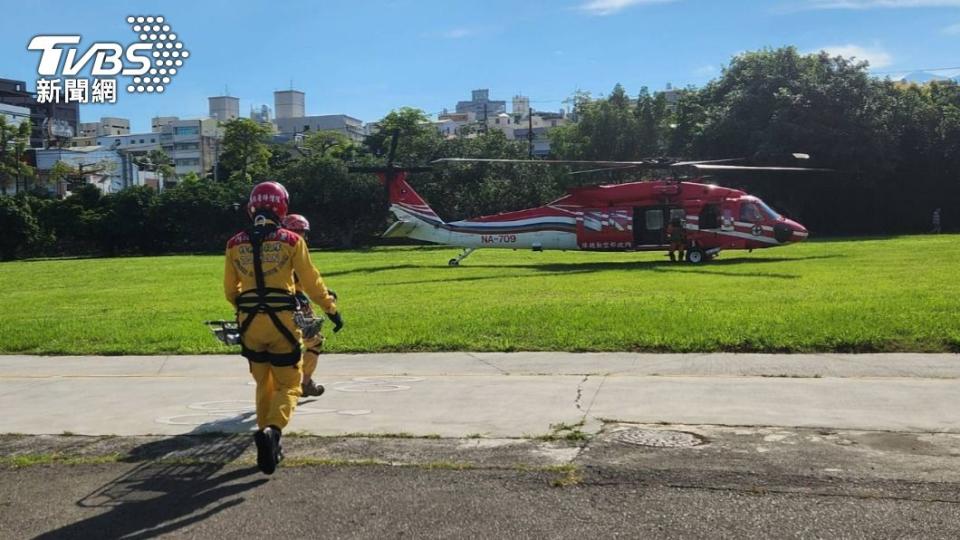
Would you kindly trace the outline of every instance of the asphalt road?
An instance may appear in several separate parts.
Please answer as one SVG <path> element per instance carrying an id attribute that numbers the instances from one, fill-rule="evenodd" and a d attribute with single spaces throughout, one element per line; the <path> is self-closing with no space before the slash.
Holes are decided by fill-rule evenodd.
<path id="1" fill-rule="evenodd" d="M 0 469 L 0 535 L 4 538 L 143 538 L 159 536 L 208 538 L 289 537 L 365 538 L 404 537 L 568 538 L 627 537 L 688 538 L 792 537 L 895 538 L 956 538 L 960 531 L 960 487 L 954 470 L 952 480 L 928 474 L 931 469 L 955 466 L 960 440 L 953 436 L 917 447 L 917 435 L 894 434 L 885 444 L 878 440 L 891 434 L 744 429 L 686 426 L 646 426 L 662 433 L 700 433 L 703 437 L 696 447 L 662 448 L 624 444 L 615 430 L 586 442 L 507 440 L 492 442 L 455 439 L 288 439 L 288 465 L 268 478 L 249 465 L 248 436 L 157 438 L 149 440 L 23 437 L 6 438 L 2 446 L 7 453 L 58 449 L 65 454 L 83 455 L 86 446 L 118 450 L 131 462 L 45 465 Z M 548 448 L 575 450 L 572 470 L 548 465 L 551 461 L 567 463 L 559 454 L 546 458 Z M 888 444 L 900 450 L 864 447 Z M 821 442 L 797 444 L 818 436 Z M 770 448 L 758 453 L 760 443 Z"/>

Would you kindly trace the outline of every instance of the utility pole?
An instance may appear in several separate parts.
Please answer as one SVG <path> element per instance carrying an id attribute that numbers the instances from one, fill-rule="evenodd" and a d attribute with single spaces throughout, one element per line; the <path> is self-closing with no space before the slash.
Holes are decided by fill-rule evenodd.
<path id="1" fill-rule="evenodd" d="M 15 187 L 18 194 L 20 190 L 21 178 L 21 156 L 20 151 L 19 144 L 15 144 L 16 157 L 17 165 L 17 175 Z"/>
<path id="2" fill-rule="evenodd" d="M 487 116 L 488 114 L 487 103 L 483 103 L 483 133 L 486 134 L 488 129 L 487 124 Z"/>
<path id="3" fill-rule="evenodd" d="M 534 154 L 534 143 L 533 120 L 533 109 L 528 107 L 528 146 L 529 158 L 533 160 Z"/>
<path id="4" fill-rule="evenodd" d="M 214 140 L 214 163 L 213 170 L 214 182 L 217 183 L 219 182 L 219 160 L 220 154 L 219 150 L 220 140 L 218 136 Z"/>

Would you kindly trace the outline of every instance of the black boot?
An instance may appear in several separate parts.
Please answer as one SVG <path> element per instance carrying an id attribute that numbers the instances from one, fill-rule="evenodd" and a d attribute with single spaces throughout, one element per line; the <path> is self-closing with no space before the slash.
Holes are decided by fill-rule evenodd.
<path id="1" fill-rule="evenodd" d="M 269 426 L 255 433 L 254 437 L 257 448 L 257 465 L 261 472 L 268 475 L 272 474 L 276 469 L 281 454 L 279 442 L 280 438 L 280 430 L 274 426 Z"/>
<path id="2" fill-rule="evenodd" d="M 282 445 L 280 440 L 282 435 L 281 429 L 275 426 L 269 426 L 275 435 L 275 458 L 278 465 L 282 461 L 284 457 Z"/>

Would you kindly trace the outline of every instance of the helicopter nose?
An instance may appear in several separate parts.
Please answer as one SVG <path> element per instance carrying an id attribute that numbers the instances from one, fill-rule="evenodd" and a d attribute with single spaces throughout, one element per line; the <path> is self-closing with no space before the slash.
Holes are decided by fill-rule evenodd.
<path id="1" fill-rule="evenodd" d="M 785 219 L 773 226 L 773 231 L 775 239 L 781 243 L 790 243 L 802 241 L 807 237 L 807 230 L 800 224 L 788 219 Z"/>
<path id="2" fill-rule="evenodd" d="M 798 223 L 791 220 L 786 220 L 792 231 L 790 239 L 791 242 L 798 242 L 806 240 L 808 236 L 808 232 L 806 228 L 802 225 Z"/>

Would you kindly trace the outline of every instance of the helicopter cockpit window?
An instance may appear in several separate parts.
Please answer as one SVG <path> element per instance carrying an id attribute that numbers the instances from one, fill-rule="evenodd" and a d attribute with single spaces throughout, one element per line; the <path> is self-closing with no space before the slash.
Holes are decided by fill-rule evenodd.
<path id="1" fill-rule="evenodd" d="M 753 223 L 762 221 L 762 216 L 756 204 L 752 202 L 742 202 L 740 209 L 740 221 Z"/>
<path id="2" fill-rule="evenodd" d="M 781 215 L 776 212 L 762 201 L 758 200 L 757 203 L 761 211 L 768 219 L 773 221 L 777 221 L 781 219 Z"/>

